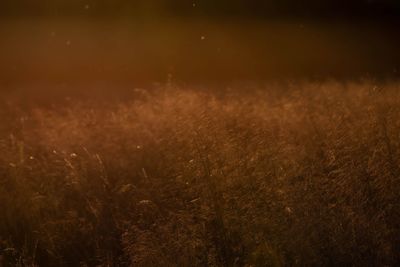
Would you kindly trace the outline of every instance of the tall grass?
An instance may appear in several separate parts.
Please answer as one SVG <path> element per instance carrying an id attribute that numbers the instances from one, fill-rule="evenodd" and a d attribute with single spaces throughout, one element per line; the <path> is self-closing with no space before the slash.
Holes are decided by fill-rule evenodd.
<path id="1" fill-rule="evenodd" d="M 210 92 L 170 87 L 154 91 L 137 91 L 131 100 L 104 102 L 72 99 L 69 103 L 46 106 L 35 105 L 22 109 L 10 104 L 1 106 L 0 147 L 0 266 L 395 266 L 400 264 L 400 170 L 400 93 L 398 84 L 388 84 L 378 88 L 369 82 L 343 85 L 334 83 L 312 84 L 247 91 L 231 90 L 218 94 Z"/>

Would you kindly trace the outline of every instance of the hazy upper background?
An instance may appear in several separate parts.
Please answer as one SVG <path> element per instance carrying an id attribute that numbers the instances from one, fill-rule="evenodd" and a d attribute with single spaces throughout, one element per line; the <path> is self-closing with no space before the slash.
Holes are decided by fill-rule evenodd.
<path id="1" fill-rule="evenodd" d="M 22 85 L 39 86 L 47 85 L 72 86 L 77 84 L 94 86 L 114 84 L 123 86 L 166 81 L 170 79 L 181 82 L 203 84 L 215 82 L 258 81 L 273 79 L 314 78 L 330 78 L 351 79 L 368 76 L 373 77 L 397 77 L 400 64 L 400 40 L 399 35 L 400 1 L 394 0 L 226 0 L 107 0 L 1 0 L 0 6 L 0 88 L 12 89 Z"/>
<path id="2" fill-rule="evenodd" d="M 128 16 L 132 17 L 161 15 L 190 17 L 195 16 L 205 17 L 209 16 L 226 17 L 232 16 L 249 17 L 253 18 L 257 17 L 266 18 L 288 16 L 294 17 L 307 16 L 312 18 L 329 16 L 334 17 L 379 17 L 382 19 L 398 15 L 400 6 L 400 2 L 396 0 L 304 0 L 300 1 L 294 0 L 175 0 L 56 0 L 41 0 L 37 1 L 27 0 L 5 0 L 0 4 L 2 16 L 18 17 L 31 16 L 50 16 L 54 17 L 63 16 L 81 16 L 85 17 L 92 16 L 115 17 Z M 85 12 L 84 9 L 90 9 Z"/>

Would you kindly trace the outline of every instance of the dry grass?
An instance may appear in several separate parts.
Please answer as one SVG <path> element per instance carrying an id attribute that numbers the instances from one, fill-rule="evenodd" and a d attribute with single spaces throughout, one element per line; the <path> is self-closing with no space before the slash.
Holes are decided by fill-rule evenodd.
<path id="1" fill-rule="evenodd" d="M 400 87 L 396 84 L 388 84 L 378 88 L 371 83 L 347 84 L 324 83 L 303 85 L 296 88 L 254 90 L 250 92 L 228 91 L 221 94 L 171 88 L 149 92 L 137 91 L 132 101 L 106 103 L 83 101 L 74 101 L 53 107 L 31 107 L 22 111 L 11 105 L 1 106 L 0 150 L 0 266 L 349 266 L 395 266 L 400 264 L 400 182 L 399 178 L 400 148 Z"/>

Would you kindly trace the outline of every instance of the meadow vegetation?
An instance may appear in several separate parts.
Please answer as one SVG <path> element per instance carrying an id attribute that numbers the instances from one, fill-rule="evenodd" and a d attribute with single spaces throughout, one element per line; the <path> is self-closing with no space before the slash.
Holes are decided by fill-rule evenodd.
<path id="1" fill-rule="evenodd" d="M 24 100 L 3 95 L 0 100 L 0 266 L 339 266 L 398 266 L 400 262 L 400 90 L 398 82 L 377 84 L 369 81 L 345 84 L 332 82 L 269 86 L 246 90 L 227 90 L 216 92 L 171 86 L 149 91 L 137 89 L 125 101 L 80 99 L 75 97 L 48 105 L 34 103 L 26 104 Z"/>

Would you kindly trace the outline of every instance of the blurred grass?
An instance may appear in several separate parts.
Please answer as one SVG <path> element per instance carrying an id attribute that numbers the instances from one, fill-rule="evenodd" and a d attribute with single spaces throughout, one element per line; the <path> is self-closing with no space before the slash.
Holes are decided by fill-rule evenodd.
<path id="1" fill-rule="evenodd" d="M 125 101 L 73 98 L 43 106 L 35 102 L 25 106 L 26 99 L 2 97 L 0 135 L 0 265 L 7 266 L 399 266 L 399 219 L 400 108 L 399 84 L 395 83 L 379 84 L 371 82 L 341 84 L 332 82 L 319 84 L 313 83 L 242 90 L 211 91 L 177 87 L 172 84 L 154 91 L 136 89 Z"/>

